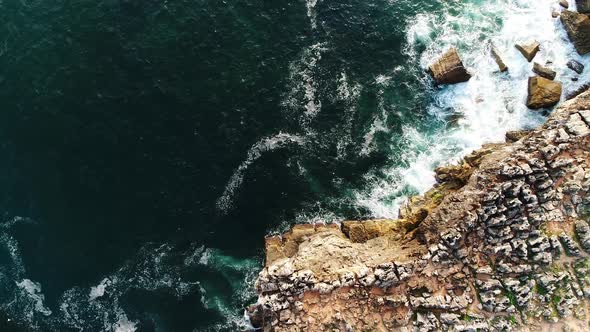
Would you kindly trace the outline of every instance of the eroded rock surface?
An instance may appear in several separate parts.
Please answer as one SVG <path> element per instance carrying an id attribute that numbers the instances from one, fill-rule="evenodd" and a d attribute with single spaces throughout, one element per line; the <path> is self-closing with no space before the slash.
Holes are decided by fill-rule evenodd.
<path id="1" fill-rule="evenodd" d="M 437 84 L 453 84 L 468 81 L 471 77 L 471 76 L 464 66 L 456 49 L 452 47 L 427 69 Z"/>
<path id="2" fill-rule="evenodd" d="M 528 83 L 528 95 L 526 105 L 532 109 L 547 108 L 556 105 L 560 101 L 562 92 L 562 86 L 560 82 L 553 81 L 539 76 L 530 77 Z"/>
<path id="3" fill-rule="evenodd" d="M 540 49 L 540 43 L 536 41 L 535 41 L 525 44 L 516 44 L 515 46 L 519 51 L 527 60 L 529 62 L 531 62 L 539 51 Z"/>
<path id="4" fill-rule="evenodd" d="M 437 170 L 440 183 L 423 197 L 412 200 L 400 220 L 376 220 L 364 222 L 346 222 L 340 225 L 311 225 L 297 226 L 284 236 L 267 239 L 267 263 L 255 283 L 260 299 L 248 310 L 252 323 L 265 331 L 498 331 L 524 330 L 587 331 L 590 320 L 590 99 L 590 92 L 586 92 L 556 109 L 543 127 L 526 134 L 517 142 L 489 145 L 469 156 L 460 164 Z"/>
<path id="5" fill-rule="evenodd" d="M 560 17 L 569 38 L 580 55 L 586 54 L 590 52 L 590 18 L 586 15 L 567 10 L 565 10 L 561 13 Z"/>

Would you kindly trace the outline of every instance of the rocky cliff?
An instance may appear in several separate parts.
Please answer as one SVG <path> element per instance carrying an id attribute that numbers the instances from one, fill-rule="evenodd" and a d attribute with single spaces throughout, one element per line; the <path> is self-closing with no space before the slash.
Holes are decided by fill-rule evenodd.
<path id="1" fill-rule="evenodd" d="M 256 282 L 259 299 L 248 311 L 252 324 L 266 331 L 354 331 L 431 330 L 484 331 L 555 329 L 590 331 L 590 92 L 586 92 L 556 108 L 542 128 L 513 136 L 508 143 L 484 146 L 457 165 L 436 169 L 438 184 L 424 196 L 414 198 L 401 211 L 399 220 L 346 221 L 339 225 L 297 225 L 281 237 L 266 238 L 266 263 Z"/>

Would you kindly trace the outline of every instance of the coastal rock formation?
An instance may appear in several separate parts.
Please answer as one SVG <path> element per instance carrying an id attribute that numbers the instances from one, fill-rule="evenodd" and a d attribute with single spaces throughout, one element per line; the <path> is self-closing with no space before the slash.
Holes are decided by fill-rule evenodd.
<path id="1" fill-rule="evenodd" d="M 431 75 L 437 84 L 453 84 L 468 81 L 471 77 L 471 76 L 464 66 L 456 49 L 455 48 L 451 48 L 429 67 L 428 71 Z"/>
<path id="2" fill-rule="evenodd" d="M 528 330 L 587 331 L 590 317 L 590 93 L 586 92 L 556 109 L 542 127 L 525 134 L 517 142 L 488 145 L 466 157 L 460 164 L 437 169 L 438 184 L 424 196 L 411 200 L 398 220 L 348 221 L 340 225 L 299 225 L 283 236 L 268 238 L 266 263 L 256 282 L 258 301 L 247 310 L 252 323 L 263 331 L 497 331 Z"/>
<path id="3" fill-rule="evenodd" d="M 505 64 L 500 55 L 500 53 L 495 46 L 492 46 L 491 49 L 491 54 L 493 58 L 498 66 L 501 72 L 504 72 L 508 70 L 508 68 Z"/>
<path id="4" fill-rule="evenodd" d="M 530 63 L 539 51 L 540 49 L 540 43 L 536 41 L 526 44 L 516 44 L 515 46 L 520 52 L 527 60 Z"/>
<path id="5" fill-rule="evenodd" d="M 528 83 L 528 96 L 526 104 L 528 108 L 535 109 L 544 108 L 553 106 L 559 102 L 562 92 L 562 87 L 561 83 L 549 80 L 539 76 L 530 77 Z"/>
<path id="6" fill-rule="evenodd" d="M 584 55 L 590 52 L 590 18 L 586 15 L 575 12 L 564 10 L 561 14 L 560 19 L 563 24 L 569 38 L 580 55 Z"/>
<path id="7" fill-rule="evenodd" d="M 556 76 L 556 72 L 553 70 L 547 67 L 543 66 L 536 62 L 535 62 L 533 66 L 533 72 L 542 77 L 550 80 L 554 80 Z"/>

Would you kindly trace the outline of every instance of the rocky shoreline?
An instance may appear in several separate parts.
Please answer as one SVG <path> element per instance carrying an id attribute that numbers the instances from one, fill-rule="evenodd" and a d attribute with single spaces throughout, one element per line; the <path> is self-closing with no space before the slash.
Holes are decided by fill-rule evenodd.
<path id="1" fill-rule="evenodd" d="M 470 154 L 456 165 L 441 167 L 436 170 L 437 185 L 422 196 L 412 198 L 401 210 L 399 220 L 344 221 L 340 224 L 295 225 L 286 235 L 266 237 L 266 262 L 256 282 L 258 301 L 247 310 L 252 326 L 263 331 L 499 331 L 524 330 L 589 331 L 590 324 L 590 91 L 580 94 L 558 107 L 542 127 L 535 130 L 507 133 L 505 143 L 489 144 Z M 429 69 L 436 82 L 447 84 L 469 81 L 470 73 L 463 67 L 457 51 L 452 49 Z M 576 37 L 590 44 L 590 22 L 585 15 L 564 10 L 560 19 L 579 53 Z M 529 82 L 529 104 L 531 99 L 540 100 L 544 108 L 556 98 L 530 97 L 537 90 L 547 94 L 547 82 L 554 83 L 550 69 L 535 64 L 534 83 Z M 492 54 L 503 72 L 501 54 L 492 48 Z M 575 28 L 568 28 L 568 17 L 572 17 Z M 577 0 L 578 9 L 584 8 L 585 1 Z M 581 69 L 574 63 L 570 69 Z M 532 49 L 524 44 L 523 51 Z M 561 100 L 561 86 L 557 101 Z"/>

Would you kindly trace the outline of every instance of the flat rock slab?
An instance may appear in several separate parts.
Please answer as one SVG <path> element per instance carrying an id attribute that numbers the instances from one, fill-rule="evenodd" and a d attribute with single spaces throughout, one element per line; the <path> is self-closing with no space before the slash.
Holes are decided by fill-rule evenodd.
<path id="1" fill-rule="evenodd" d="M 569 38 L 580 55 L 586 54 L 590 52 L 590 18 L 586 15 L 574 12 L 568 10 L 564 10 L 560 17 Z"/>
<path id="2" fill-rule="evenodd" d="M 535 62 L 533 66 L 533 72 L 542 77 L 550 80 L 554 80 L 556 76 L 556 72 L 553 70 L 547 67 L 543 66 L 536 62 Z"/>
<path id="3" fill-rule="evenodd" d="M 451 48 L 429 67 L 428 71 L 437 84 L 453 84 L 468 81 L 471 77 L 471 76 L 464 66 L 456 49 L 455 48 Z"/>
<path id="4" fill-rule="evenodd" d="M 527 60 L 530 63 L 539 51 L 540 49 L 540 43 L 536 41 L 526 44 L 516 44 L 515 46 L 520 52 Z"/>
<path id="5" fill-rule="evenodd" d="M 553 106 L 558 103 L 561 98 L 562 91 L 562 87 L 561 83 L 549 80 L 539 76 L 530 77 L 528 83 L 528 96 L 526 106 L 532 109 L 539 109 Z"/>

